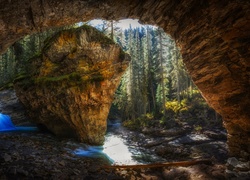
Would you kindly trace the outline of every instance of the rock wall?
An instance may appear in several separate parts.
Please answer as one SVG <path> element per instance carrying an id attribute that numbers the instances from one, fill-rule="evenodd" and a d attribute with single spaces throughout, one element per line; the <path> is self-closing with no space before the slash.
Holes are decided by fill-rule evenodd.
<path id="1" fill-rule="evenodd" d="M 249 161 L 250 153 L 250 112 L 248 109 L 250 106 L 250 43 L 250 0 L 185 0 L 181 1 L 165 0 L 147 0 L 143 1 L 137 0 L 125 0 L 113 1 L 109 0 L 97 1 L 93 0 L 87 1 L 46 0 L 40 1 L 32 1 L 24 0 L 22 3 L 16 0 L 10 1 L 5 0 L 0 2 L 0 51 L 4 51 L 4 49 L 19 38 L 26 34 L 39 31 L 53 26 L 57 26 L 69 24 L 82 20 L 87 20 L 97 18 L 112 19 L 117 20 L 123 18 L 138 18 L 142 22 L 157 25 L 161 27 L 174 38 L 181 49 L 184 61 L 195 83 L 199 88 L 207 101 L 217 112 L 221 114 L 224 120 L 224 124 L 228 132 L 228 143 L 230 151 L 230 155 Z"/>
<path id="2" fill-rule="evenodd" d="M 92 27 L 84 26 L 79 28 L 62 31 L 48 41 L 39 56 L 33 58 L 27 66 L 27 74 L 23 75 L 15 80 L 14 86 L 18 97 L 25 106 L 32 120 L 40 125 L 44 126 L 58 136 L 65 137 L 73 137 L 90 144 L 103 144 L 107 124 L 106 120 L 113 100 L 113 96 L 116 89 L 119 84 L 121 76 L 127 67 L 129 62 L 129 56 L 124 53 L 119 46 Z"/>

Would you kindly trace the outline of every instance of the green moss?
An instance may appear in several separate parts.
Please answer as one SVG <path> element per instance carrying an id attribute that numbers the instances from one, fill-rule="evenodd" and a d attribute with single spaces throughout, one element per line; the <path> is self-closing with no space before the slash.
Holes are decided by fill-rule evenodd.
<path id="1" fill-rule="evenodd" d="M 126 55 L 125 56 L 125 52 L 122 50 L 121 50 L 119 55 L 119 59 L 122 60 L 124 60 Z"/>
<path id="2" fill-rule="evenodd" d="M 0 91 L 7 89 L 13 89 L 13 83 L 9 82 L 11 83 L 8 83 L 4 85 L 1 87 L 0 86 Z"/>
<path id="3" fill-rule="evenodd" d="M 13 82 L 15 83 L 19 81 L 21 81 L 30 77 L 30 76 L 25 73 L 22 73 L 18 74 L 15 78 Z"/>
<path id="4" fill-rule="evenodd" d="M 69 74 L 60 76 L 52 77 L 40 77 L 35 79 L 35 84 L 45 84 L 43 85 L 47 84 L 63 81 L 72 81 L 76 82 L 77 81 L 81 81 L 81 76 L 77 73 L 74 72 L 74 73 Z"/>
<path id="5" fill-rule="evenodd" d="M 93 78 L 83 79 L 79 73 L 75 72 L 73 73 L 61 76 L 53 77 L 43 77 L 34 79 L 35 83 L 36 86 L 41 87 L 55 87 L 59 85 L 62 87 L 70 87 L 79 86 L 79 87 L 82 91 L 88 87 L 91 83 L 97 81 L 101 79 L 101 77 L 97 77 Z"/>
<path id="6" fill-rule="evenodd" d="M 28 76 L 24 76 L 26 75 L 22 76 L 21 76 L 15 79 L 14 84 L 16 84 L 21 88 L 24 90 L 26 90 L 30 88 L 31 86 L 32 88 L 34 84 L 34 80 Z"/>
<path id="7" fill-rule="evenodd" d="M 85 24 L 86 25 L 81 26 L 77 28 L 73 28 L 65 30 L 60 31 L 56 33 L 56 34 L 51 37 L 47 38 L 44 42 L 44 46 L 42 50 L 42 52 L 46 52 L 50 46 L 52 42 L 56 40 L 58 38 L 63 34 L 66 33 L 71 33 L 69 34 L 77 33 L 75 34 L 81 33 L 82 30 L 85 30 L 89 35 L 90 41 L 98 42 L 102 44 L 100 45 L 106 45 L 115 44 L 115 42 L 93 27 L 90 26 Z"/>
<path id="8" fill-rule="evenodd" d="M 58 38 L 61 33 L 61 30 L 59 33 L 58 31 L 55 35 L 51 36 L 46 39 L 45 38 L 44 44 L 42 50 L 42 52 L 46 52 L 49 48 L 51 44 L 51 42 L 52 42 Z"/>
<path id="9" fill-rule="evenodd" d="M 85 24 L 81 26 L 77 29 L 81 29 L 88 30 L 92 29 L 94 28 L 86 24 Z"/>
<path id="10" fill-rule="evenodd" d="M 80 75 L 81 74 L 79 74 L 75 72 L 73 74 L 72 72 L 69 76 L 69 80 L 76 81 L 82 81 L 82 79 Z"/>
<path id="11" fill-rule="evenodd" d="M 32 77 L 26 75 L 22 75 L 18 76 L 15 80 L 15 83 L 19 83 L 18 84 L 19 87 L 27 90 L 30 87 L 35 86 L 40 88 L 42 87 L 46 87 L 50 88 L 58 87 L 65 88 L 77 86 L 79 87 L 81 91 L 84 91 L 84 89 L 88 89 L 91 84 L 93 83 L 102 81 L 104 79 L 102 75 L 100 74 L 93 75 L 89 76 L 82 77 L 78 72 L 76 72 L 69 74 L 60 76 L 52 77 L 48 77 L 30 78 Z"/>
<path id="12" fill-rule="evenodd" d="M 37 75 L 37 71 L 31 71 L 31 69 L 39 69 L 41 63 L 38 58 L 42 59 L 42 54 L 44 54 L 57 39 L 64 34 L 65 35 L 71 37 L 71 34 L 81 35 L 82 31 L 86 31 L 88 35 L 88 41 L 100 43 L 103 46 L 109 45 L 111 44 L 115 44 L 114 41 L 107 37 L 96 29 L 92 27 L 87 25 L 83 25 L 82 27 L 59 31 L 49 38 L 46 39 L 42 51 L 34 55 L 29 61 L 29 68 L 25 73 L 20 75 L 15 79 L 15 83 L 17 83 L 24 88 L 28 88 L 28 87 L 33 85 L 41 87 L 42 86 L 49 86 L 54 87 L 57 85 L 62 85 L 66 87 L 78 86 L 83 88 L 95 82 L 99 82 L 105 80 L 102 74 L 98 72 L 93 72 L 93 74 L 89 74 L 85 75 L 77 72 L 71 73 L 66 75 L 49 77 L 31 77 Z M 120 58 L 123 59 L 125 58 L 125 54 L 122 50 L 120 53 Z M 73 53 L 78 49 L 73 48 L 71 53 Z"/>
<path id="13" fill-rule="evenodd" d="M 104 79 L 104 78 L 101 74 L 97 73 L 99 74 L 96 74 L 92 76 L 91 77 L 90 81 L 93 82 L 97 82 L 105 80 Z"/>

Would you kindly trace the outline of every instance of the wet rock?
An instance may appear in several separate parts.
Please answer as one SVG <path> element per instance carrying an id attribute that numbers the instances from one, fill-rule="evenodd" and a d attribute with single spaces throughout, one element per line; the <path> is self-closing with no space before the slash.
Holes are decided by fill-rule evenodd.
<path id="1" fill-rule="evenodd" d="M 161 140 L 148 140 L 150 141 L 145 141 L 147 142 L 143 143 L 144 145 L 143 146 L 147 148 L 151 148 L 151 147 L 160 145 L 165 141 Z"/>
<path id="2" fill-rule="evenodd" d="M 234 157 L 230 158 L 227 160 L 228 165 L 230 165 L 234 167 L 236 167 L 238 165 L 239 161 Z"/>
<path id="3" fill-rule="evenodd" d="M 208 137 L 212 139 L 219 140 L 226 140 L 227 139 L 227 135 L 226 132 L 220 131 L 215 131 L 207 130 L 202 133 L 204 134 Z"/>
<path id="4" fill-rule="evenodd" d="M 191 129 L 187 128 L 176 128 L 166 129 L 151 127 L 153 128 L 143 128 L 142 132 L 145 134 L 146 134 L 159 137 L 170 137 L 183 135 L 189 131 Z"/>
<path id="5" fill-rule="evenodd" d="M 31 124 L 28 116 L 26 112 L 25 108 L 22 103 L 21 104 L 16 95 L 16 94 L 15 90 L 11 89 L 7 89 L 9 90 L 4 90 L 0 91 L 0 100 L 1 98 L 0 105 L 0 113 L 2 113 L 10 116 L 12 120 L 12 122 L 16 125 L 29 125 Z"/>
<path id="6" fill-rule="evenodd" d="M 211 141 L 211 139 L 202 134 L 188 134 L 188 135 L 181 137 L 175 140 L 170 142 L 169 144 L 199 144 Z"/>
<path id="7" fill-rule="evenodd" d="M 204 143 L 196 145 L 191 145 L 190 150 L 191 150 L 190 155 L 193 156 L 198 156 L 194 154 L 197 154 L 201 157 L 199 158 L 212 158 L 218 162 L 225 163 L 225 162 L 227 158 L 227 147 L 225 142 L 216 141 L 214 142 Z"/>

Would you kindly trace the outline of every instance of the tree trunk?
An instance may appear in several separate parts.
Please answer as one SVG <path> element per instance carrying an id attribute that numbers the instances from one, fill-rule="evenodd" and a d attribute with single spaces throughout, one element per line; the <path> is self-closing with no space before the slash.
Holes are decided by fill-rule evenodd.
<path id="1" fill-rule="evenodd" d="M 166 112 L 166 107 L 165 109 L 166 99 L 165 87 L 164 82 L 164 75 L 163 60 L 163 46 L 162 33 L 159 28 L 158 33 L 159 31 L 159 36 L 160 50 L 159 55 L 160 53 L 160 59 L 161 73 L 160 71 L 161 75 L 161 79 L 162 95 L 162 102 L 163 114 L 165 118 Z"/>

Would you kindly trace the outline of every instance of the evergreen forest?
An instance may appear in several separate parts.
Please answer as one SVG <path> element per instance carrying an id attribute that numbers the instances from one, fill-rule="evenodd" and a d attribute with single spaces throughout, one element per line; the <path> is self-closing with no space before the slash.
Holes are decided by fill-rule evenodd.
<path id="1" fill-rule="evenodd" d="M 113 40 L 123 48 L 131 57 L 131 61 L 129 67 L 123 76 L 120 84 L 115 94 L 109 117 L 111 119 L 121 119 L 124 125 L 132 129 L 139 130 L 144 127 L 155 126 L 170 128 L 176 126 L 191 125 L 194 129 L 198 131 L 202 130 L 203 126 L 221 126 L 221 119 L 213 109 L 208 106 L 197 88 L 193 83 L 185 68 L 180 51 L 176 45 L 174 40 L 169 36 L 160 28 L 148 25 L 137 27 L 130 26 L 126 28 L 119 27 L 118 23 L 114 21 L 103 21 L 100 24 L 94 25 L 89 22 L 87 24 L 94 26 Z M 6 53 L 0 56 L 0 87 L 5 88 L 11 87 L 14 79 L 21 76 L 24 70 L 28 67 L 24 65 L 34 56 L 38 55 L 46 39 L 62 29 L 73 28 L 85 23 L 79 23 L 71 26 L 53 29 L 40 33 L 27 36 L 11 46 Z"/>

